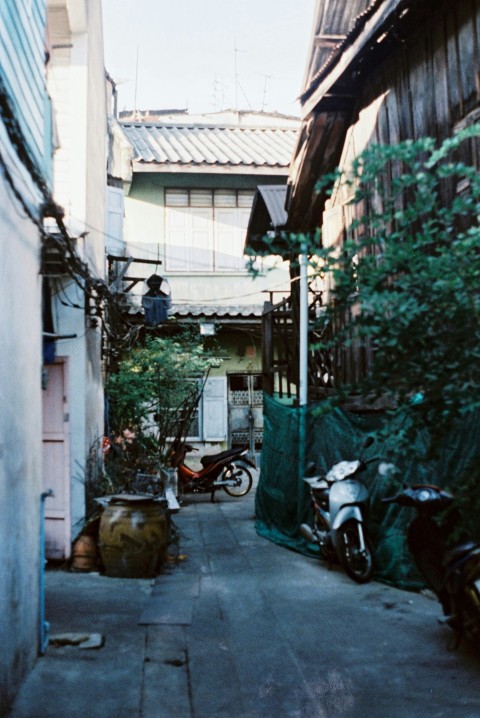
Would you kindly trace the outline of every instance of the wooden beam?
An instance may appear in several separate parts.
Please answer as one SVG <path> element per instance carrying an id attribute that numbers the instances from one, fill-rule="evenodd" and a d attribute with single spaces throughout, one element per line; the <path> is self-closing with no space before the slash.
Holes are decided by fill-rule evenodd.
<path id="1" fill-rule="evenodd" d="M 163 264 L 161 260 L 140 259 L 122 256 L 119 256 L 108 254 L 106 258 L 110 261 L 127 262 L 131 262 L 143 264 L 159 265 Z"/>
<path id="2" fill-rule="evenodd" d="M 326 35 L 327 34 L 319 35 L 314 36 L 314 46 L 319 47 L 332 47 L 336 45 L 346 39 L 346 35 L 332 35 L 334 34 Z"/>
<path id="3" fill-rule="evenodd" d="M 303 144 L 299 149 L 298 153 L 292 164 L 291 180 L 293 187 L 289 202 L 287 229 L 294 231 L 305 231 L 314 229 L 317 225 L 326 199 L 325 193 L 316 196 L 315 185 L 322 176 L 334 170 L 338 165 L 343 147 L 346 133 L 352 121 L 355 103 L 351 102 L 349 111 L 323 112 L 314 113 L 308 122 L 306 131 L 303 135 Z"/>
<path id="4" fill-rule="evenodd" d="M 342 75 L 348 71 L 351 65 L 374 38 L 376 34 L 380 33 L 386 22 L 394 12 L 398 11 L 400 7 L 405 4 L 405 0 L 385 0 L 376 11 L 367 21 L 363 29 L 350 45 L 349 43 L 338 56 L 316 88 L 302 106 L 302 117 L 307 117 L 315 108 L 323 97 L 339 79 Z"/>

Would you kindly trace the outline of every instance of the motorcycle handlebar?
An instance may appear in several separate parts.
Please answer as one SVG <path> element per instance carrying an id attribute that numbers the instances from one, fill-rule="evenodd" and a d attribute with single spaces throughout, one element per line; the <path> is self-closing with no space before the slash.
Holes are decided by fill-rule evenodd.
<path id="1" fill-rule="evenodd" d="M 399 494 L 389 497 L 385 497 L 381 498 L 381 502 L 384 503 L 391 503 L 395 502 L 399 499 L 400 495 L 401 494 Z"/>

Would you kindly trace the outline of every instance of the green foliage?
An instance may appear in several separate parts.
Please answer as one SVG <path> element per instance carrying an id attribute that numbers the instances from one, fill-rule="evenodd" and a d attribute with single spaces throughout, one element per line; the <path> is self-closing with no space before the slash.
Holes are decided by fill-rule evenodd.
<path id="1" fill-rule="evenodd" d="M 106 388 L 109 399 L 111 425 L 113 436 L 112 447 L 117 447 L 129 464 L 153 463 L 157 464 L 167 461 L 169 443 L 172 438 L 180 440 L 185 436 L 202 393 L 205 381 L 211 368 L 219 363 L 213 352 L 205 348 L 191 332 L 172 338 L 149 338 L 144 346 L 134 350 L 129 357 L 120 363 L 119 371 L 109 379 Z M 134 433 L 134 439 L 125 434 L 126 429 Z"/>
<path id="2" fill-rule="evenodd" d="M 325 320 L 339 326 L 338 318 L 348 316 L 350 321 L 321 347 L 331 352 L 338 343 L 364 342 L 373 349 L 373 362 L 370 373 L 358 385 L 347 388 L 371 398 L 389 397 L 394 408 L 389 413 L 396 419 L 402 414 L 404 429 L 394 438 L 396 445 L 415 452 L 413 443 L 419 431 L 429 432 L 429 454 L 434 454 L 436 448 L 463 416 L 477 411 L 480 405 L 480 229 L 478 222 L 480 211 L 480 177 L 476 169 L 459 160 L 462 143 L 480 135 L 480 125 L 475 125 L 447 140 L 438 147 L 432 138 L 403 142 L 395 146 L 372 146 L 357 158 L 348 172 L 335 176 L 336 182 L 352 196 L 356 219 L 347 230 L 344 244 L 319 251 L 321 276 L 331 275 L 332 293 Z"/>

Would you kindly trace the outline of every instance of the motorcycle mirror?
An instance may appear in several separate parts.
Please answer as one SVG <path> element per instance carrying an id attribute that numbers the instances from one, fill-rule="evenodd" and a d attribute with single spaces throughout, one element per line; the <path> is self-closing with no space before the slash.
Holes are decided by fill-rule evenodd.
<path id="1" fill-rule="evenodd" d="M 372 436 L 367 436 L 363 443 L 363 449 L 367 449 L 369 447 L 373 444 L 375 440 L 374 439 Z"/>
<path id="2" fill-rule="evenodd" d="M 316 466 L 314 461 L 310 461 L 306 464 L 305 469 L 305 476 L 307 477 L 311 477 L 315 475 L 316 471 Z"/>
<path id="3" fill-rule="evenodd" d="M 383 477 L 387 478 L 393 475 L 398 472 L 397 468 L 394 464 L 385 462 L 381 462 L 378 467 L 378 473 Z"/>

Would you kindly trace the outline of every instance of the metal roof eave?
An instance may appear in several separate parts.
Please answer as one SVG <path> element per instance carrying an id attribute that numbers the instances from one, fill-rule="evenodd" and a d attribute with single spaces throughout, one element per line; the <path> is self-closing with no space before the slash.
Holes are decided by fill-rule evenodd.
<path id="1" fill-rule="evenodd" d="M 146 163 L 142 161 L 134 161 L 132 167 L 134 173 L 144 173 L 179 174 L 183 173 L 208 174 L 254 175 L 273 176 L 281 176 L 286 179 L 289 170 L 288 166 L 249 165 L 211 164 L 202 164 Z"/>
<path id="2" fill-rule="evenodd" d="M 285 245 L 281 237 L 281 233 L 287 221 L 288 217 L 285 207 L 285 203 L 287 192 L 287 185 L 268 185 L 258 186 L 253 203 L 245 240 L 245 253 L 252 255 L 270 255 L 283 252 Z"/>
<path id="3" fill-rule="evenodd" d="M 353 32 L 348 34 L 346 38 L 334 51 L 331 59 L 323 70 L 321 69 L 316 77 L 302 95 L 304 99 L 302 105 L 302 119 L 306 118 L 329 92 L 339 80 L 351 67 L 361 53 L 365 50 L 376 35 L 380 34 L 385 25 L 395 13 L 399 13 L 403 6 L 408 7 L 407 0 L 384 0 L 367 20 L 361 29 L 355 28 Z"/>

